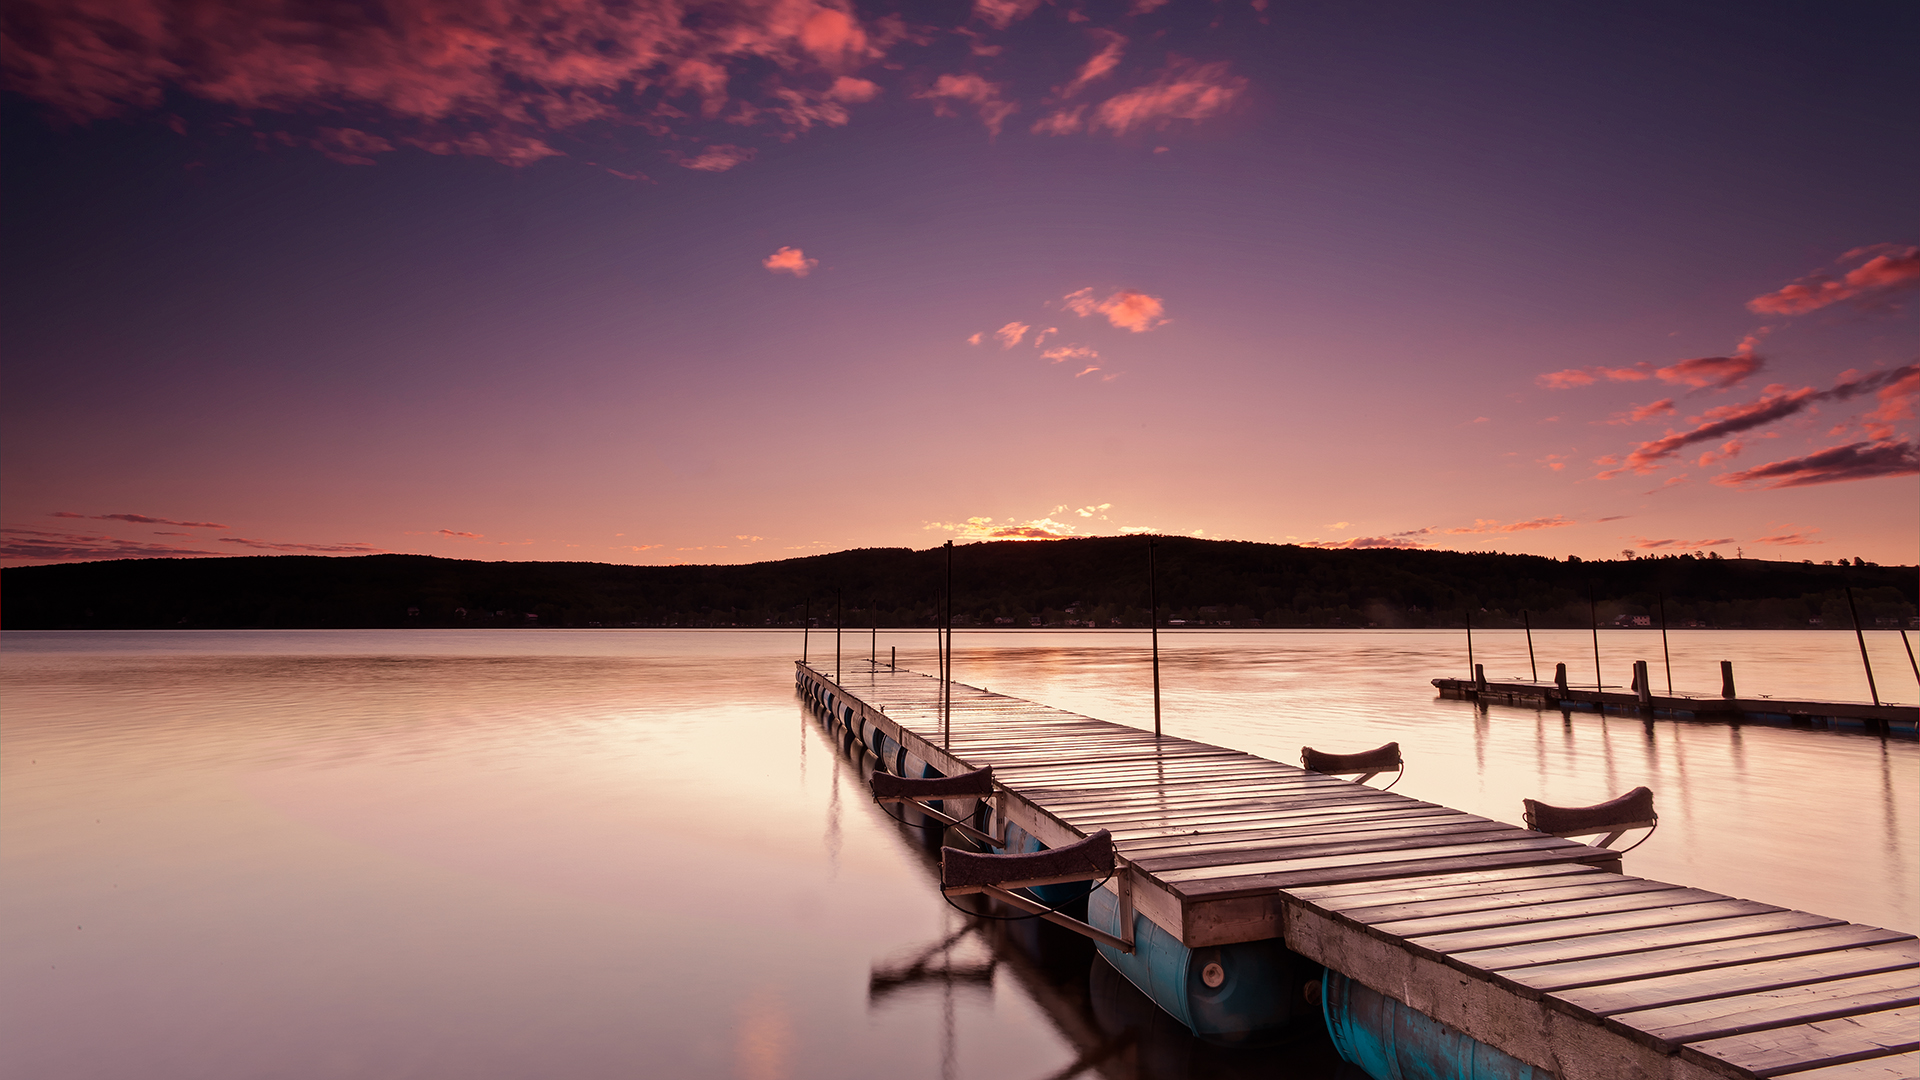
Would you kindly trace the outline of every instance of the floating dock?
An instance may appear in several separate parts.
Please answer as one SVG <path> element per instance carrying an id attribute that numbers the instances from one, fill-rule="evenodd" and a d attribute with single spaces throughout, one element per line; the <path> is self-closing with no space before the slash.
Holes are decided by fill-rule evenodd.
<path id="1" fill-rule="evenodd" d="M 1442 697 L 1539 708 L 1606 711 L 1662 717 L 1741 722 L 1814 724 L 1837 727 L 1856 727 L 1883 733 L 1913 735 L 1920 729 L 1920 707 L 1905 705 L 1803 700 L 1725 695 L 1642 693 L 1634 688 L 1582 688 L 1537 681 L 1435 678 L 1432 683 Z"/>
<path id="2" fill-rule="evenodd" d="M 861 742 L 887 757 L 889 771 L 914 760 L 945 776 L 993 766 L 993 831 L 1011 824 L 1050 848 L 1110 829 L 1125 880 L 1108 883 L 1103 892 L 1129 891 L 1136 916 L 1188 950 L 1276 940 L 1295 953 L 1559 1080 L 1758 1078 L 1856 1080 L 1920 1076 L 1920 941 L 1912 935 L 1622 874 L 1619 854 L 1220 747 L 1149 732 L 958 684 L 950 685 L 950 721 L 943 729 L 941 680 L 882 665 L 835 679 L 801 662 L 795 675 L 802 692 L 828 713 L 845 743 Z"/>

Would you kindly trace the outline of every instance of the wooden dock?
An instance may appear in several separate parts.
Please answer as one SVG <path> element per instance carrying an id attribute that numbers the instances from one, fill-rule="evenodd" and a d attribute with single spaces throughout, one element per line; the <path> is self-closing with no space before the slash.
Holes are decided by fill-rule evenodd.
<path id="1" fill-rule="evenodd" d="M 1103 828 L 1111 831 L 1138 911 L 1191 948 L 1280 937 L 1288 948 L 1564 1080 L 1692 1080 L 1789 1076 L 1796 1080 L 1855 1080 L 1920 1076 L 1920 941 L 1908 934 L 1622 874 L 1618 854 L 1220 747 L 1149 732 L 954 683 L 950 727 L 942 731 L 939 679 L 883 666 L 834 679 L 802 663 L 799 680 L 835 697 L 836 719 L 858 732 L 873 726 L 946 775 L 991 765 L 1003 792 L 995 801 L 996 824 L 1013 822 L 1049 846 L 1062 846 Z"/>
<path id="2" fill-rule="evenodd" d="M 1441 696 L 1498 704 L 1555 709 L 1566 708 L 1705 720 L 1804 723 L 1860 727 L 1870 731 L 1913 735 L 1920 726 L 1920 706 L 1864 702 L 1818 701 L 1763 697 L 1644 693 L 1628 688 L 1565 687 L 1553 682 L 1436 678 L 1431 681 Z"/>

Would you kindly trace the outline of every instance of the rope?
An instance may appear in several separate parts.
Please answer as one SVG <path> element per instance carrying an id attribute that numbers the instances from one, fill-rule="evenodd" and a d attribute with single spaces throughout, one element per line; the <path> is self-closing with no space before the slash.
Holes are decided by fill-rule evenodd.
<path id="1" fill-rule="evenodd" d="M 1623 856 L 1645 843 L 1658 830 L 1659 822 L 1656 817 L 1653 827 L 1644 835 L 1632 845 L 1628 848 L 1621 850 L 1619 854 Z"/>

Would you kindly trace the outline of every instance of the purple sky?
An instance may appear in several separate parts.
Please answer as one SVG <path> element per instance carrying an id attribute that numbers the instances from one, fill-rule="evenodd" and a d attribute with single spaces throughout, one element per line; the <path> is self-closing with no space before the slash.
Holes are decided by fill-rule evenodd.
<path id="1" fill-rule="evenodd" d="M 1603 557 L 1634 551 L 1913 562 L 1920 513 L 1914 177 L 1920 173 L 1910 76 L 1920 32 L 1916 5 L 1613 4 L 949 3 L 898 9 L 812 2 L 617 5 L 403 0 L 327 9 L 275 3 L 15 0 L 5 14 L 5 394 L 0 399 L 0 563 L 167 554 L 409 551 L 469 558 L 721 563 L 995 535 L 1092 535 L 1134 530 L 1339 546 L 1395 544 Z"/>

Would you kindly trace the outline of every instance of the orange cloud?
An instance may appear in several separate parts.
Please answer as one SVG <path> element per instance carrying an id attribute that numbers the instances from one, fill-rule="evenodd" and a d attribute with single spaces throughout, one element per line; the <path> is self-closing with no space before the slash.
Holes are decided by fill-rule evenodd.
<path id="1" fill-rule="evenodd" d="M 1571 369 L 1539 375 L 1536 379 L 1537 384 L 1547 389 L 1565 389 L 1589 385 L 1601 380 L 1616 381 L 1643 381 L 1653 376 L 1653 365 L 1643 362 L 1632 367 L 1613 368 L 1594 366 L 1582 369 Z"/>
<path id="2" fill-rule="evenodd" d="M 1448 534 L 1470 534 L 1477 533 L 1530 531 L 1576 525 L 1577 521 L 1561 515 L 1552 515 L 1503 525 L 1496 519 L 1477 519 L 1473 526 L 1448 528 L 1442 531 Z"/>
<path id="3" fill-rule="evenodd" d="M 1870 437 L 1877 440 L 1890 439 L 1894 433 L 1892 425 L 1897 420 L 1914 418 L 1914 400 L 1920 393 L 1920 369 L 1910 365 L 1905 374 L 1891 381 L 1875 393 L 1881 405 L 1861 418 Z"/>
<path id="4" fill-rule="evenodd" d="M 1753 543 L 1777 546 L 1799 546 L 1821 544 L 1825 541 L 1813 539 L 1813 534 L 1822 531 L 1816 527 L 1805 530 L 1779 534 L 1758 538 Z"/>
<path id="5" fill-rule="evenodd" d="M 1062 301 L 1063 307 L 1084 318 L 1096 313 L 1105 315 L 1113 326 L 1137 333 L 1149 331 L 1170 321 L 1163 317 L 1164 305 L 1162 299 L 1132 290 L 1122 290 L 1114 293 L 1103 300 L 1095 301 L 1092 287 L 1088 287 L 1067 295 Z"/>
<path id="6" fill-rule="evenodd" d="M 1749 352 L 1742 351 L 1726 357 L 1706 357 L 1683 360 L 1669 366 L 1656 369 L 1655 374 L 1663 381 L 1699 388 L 1710 386 L 1719 389 L 1726 389 L 1738 384 L 1763 366 L 1765 361 Z"/>
<path id="7" fill-rule="evenodd" d="M 914 94 L 915 98 L 933 100 L 936 115 L 945 116 L 957 115 L 953 107 L 955 103 L 972 105 L 976 108 L 990 135 L 997 136 L 1006 118 L 1018 109 L 1016 105 L 1000 97 L 1001 87 L 974 74 L 945 74 L 938 77 L 932 87 Z"/>
<path id="8" fill-rule="evenodd" d="M 983 332 L 976 332 L 965 339 L 968 343 L 974 345 L 980 345 L 983 336 Z"/>
<path id="9" fill-rule="evenodd" d="M 442 536 L 454 539 L 477 539 L 484 538 L 482 534 L 471 532 L 443 529 L 436 530 L 436 535 Z"/>
<path id="10" fill-rule="evenodd" d="M 1018 344 L 1030 328 L 1029 324 L 1014 321 L 1008 323 L 995 332 L 995 336 L 1002 342 L 1002 349 L 1009 349 Z"/>
<path id="11" fill-rule="evenodd" d="M 1066 538 L 1078 535 L 1074 526 L 1053 520 L 1050 516 L 1028 520 L 1009 519 L 996 523 L 996 519 L 986 516 L 976 516 L 959 523 L 945 522 L 930 522 L 922 527 L 930 531 L 954 532 L 956 539 L 992 540 L 997 539 L 1022 540 L 1045 540 Z"/>
<path id="12" fill-rule="evenodd" d="M 1839 302 L 1851 300 L 1864 303 L 1880 302 L 1897 291 L 1920 286 L 1920 248 L 1911 247 L 1887 253 L 1884 247 L 1873 249 L 1858 249 L 1842 257 L 1841 262 L 1877 249 L 1883 252 L 1835 279 L 1829 273 L 1817 272 L 1771 293 L 1750 300 L 1747 306 L 1756 313 L 1788 315 L 1804 314 Z"/>
<path id="13" fill-rule="evenodd" d="M 1642 549 L 1665 549 L 1669 548 L 1691 550 L 1734 544 L 1734 538 L 1722 538 L 1707 540 L 1651 539 L 1636 537 L 1636 547 Z"/>
<path id="14" fill-rule="evenodd" d="M 763 260 L 762 266 L 774 273 L 789 273 L 796 277 L 806 277 L 818 264 L 818 260 L 806 257 L 802 249 L 793 247 L 783 246 Z"/>
<path id="15" fill-rule="evenodd" d="M 1910 441 L 1872 443 L 1861 442 L 1829 448 L 1800 458 L 1790 459 L 1715 477 L 1714 482 L 1728 486 L 1754 485 L 1767 489 L 1800 487 L 1895 476 L 1920 474 L 1920 448 Z"/>
<path id="16" fill-rule="evenodd" d="M 1173 120 L 1199 121 L 1221 113 L 1247 88 L 1247 79 L 1229 74 L 1229 65 L 1223 61 L 1201 64 L 1176 58 L 1150 83 L 1110 98 L 1098 106 L 1090 123 L 1091 128 L 1106 128 L 1118 136 L 1149 127 L 1163 128 Z"/>

